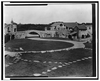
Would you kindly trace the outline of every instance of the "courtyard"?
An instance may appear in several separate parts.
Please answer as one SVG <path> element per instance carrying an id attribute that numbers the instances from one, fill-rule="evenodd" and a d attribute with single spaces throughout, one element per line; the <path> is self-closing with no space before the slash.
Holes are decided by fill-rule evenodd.
<path id="1" fill-rule="evenodd" d="M 5 44 L 5 50 L 11 52 L 18 52 L 19 54 L 18 58 L 10 56 L 7 56 L 5 59 L 5 64 L 6 62 L 5 69 L 5 73 L 6 77 L 15 76 L 24 76 L 37 77 L 41 76 L 54 77 L 92 77 L 93 73 L 92 62 L 92 43 L 80 42 L 70 40 L 58 39 L 52 39 L 31 38 L 27 39 L 15 39 L 10 41 Z"/>

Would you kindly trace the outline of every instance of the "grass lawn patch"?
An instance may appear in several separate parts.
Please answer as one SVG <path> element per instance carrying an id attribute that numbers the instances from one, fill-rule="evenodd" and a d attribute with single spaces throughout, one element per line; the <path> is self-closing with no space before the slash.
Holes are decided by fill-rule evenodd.
<path id="1" fill-rule="evenodd" d="M 92 48 L 92 43 L 84 43 L 86 49 L 87 48 Z"/>
<path id="2" fill-rule="evenodd" d="M 65 40 L 72 40 L 68 38 L 63 38 L 57 37 L 44 37 L 41 39 L 54 39 Z"/>
<path id="3" fill-rule="evenodd" d="M 44 69 L 45 67 L 46 69 L 46 66 L 40 63 L 36 64 L 38 63 L 33 63 L 21 61 L 17 62 L 17 63 L 10 66 L 5 69 L 6 76 L 12 76 L 10 75 L 21 76 L 33 76 L 34 73 L 41 73 Z"/>
<path id="4" fill-rule="evenodd" d="M 14 39 L 16 40 L 12 40 L 6 43 L 5 48 L 6 46 L 6 50 L 12 51 L 17 51 L 15 49 L 19 49 L 20 47 L 24 49 L 24 51 L 35 51 L 48 50 L 60 49 L 65 48 L 72 47 L 73 45 L 74 44 L 64 42 L 54 41 L 41 41 L 26 39 Z M 11 50 L 8 49 L 9 46 L 11 49 Z M 18 50 L 18 51 L 19 51 L 20 50 Z"/>
<path id="5" fill-rule="evenodd" d="M 59 77 L 57 76 L 64 77 L 62 76 L 67 77 L 92 77 L 92 62 L 89 58 L 89 60 L 87 60 L 75 63 L 71 64 L 61 68 L 56 69 L 58 70 L 52 71 L 52 72 L 47 74 L 48 76 L 53 77 Z"/>
<path id="6" fill-rule="evenodd" d="M 40 73 L 44 71 L 46 71 L 47 67 L 48 68 L 54 67 L 54 64 L 50 63 L 52 64 L 44 64 L 43 61 L 48 61 L 46 62 L 50 61 L 55 62 L 60 62 L 64 63 L 75 61 L 78 59 L 81 59 L 85 57 L 89 57 L 91 56 L 92 58 L 92 52 L 90 50 L 84 49 L 80 48 L 82 49 L 75 49 L 68 51 L 55 52 L 51 53 L 42 53 L 44 54 L 38 53 L 39 54 L 34 54 L 28 53 L 30 54 L 24 54 L 24 52 L 21 56 L 22 59 L 25 59 L 33 61 L 33 60 L 37 60 L 41 61 L 38 63 L 30 62 L 32 63 L 28 62 L 21 61 L 21 60 L 17 62 L 17 63 L 10 66 L 6 67 L 6 76 L 14 75 L 17 76 L 33 76 L 33 73 Z M 46 76 L 54 76 L 52 77 L 57 76 L 92 76 L 92 61 L 93 60 L 89 59 L 87 60 L 86 60 L 74 63 L 68 66 L 63 67 L 53 71 L 52 70 L 49 74 L 48 72 Z"/>
<path id="7" fill-rule="evenodd" d="M 91 56 L 92 58 L 92 51 L 90 50 L 85 49 L 81 48 L 79 49 L 75 49 L 67 51 L 54 52 L 50 53 L 42 53 L 44 54 L 39 53 L 35 54 L 34 52 L 34 54 L 30 53 L 27 54 L 23 53 L 21 57 L 21 58 L 31 60 L 36 60 L 45 61 L 43 60 L 48 61 L 60 61 L 65 62 L 72 61 L 78 59 L 80 59 L 84 57 L 88 57 Z"/>

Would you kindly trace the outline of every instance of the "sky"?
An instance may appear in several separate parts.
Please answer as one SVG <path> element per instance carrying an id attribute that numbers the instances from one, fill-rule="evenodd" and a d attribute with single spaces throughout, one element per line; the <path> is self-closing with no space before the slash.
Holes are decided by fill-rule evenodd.
<path id="1" fill-rule="evenodd" d="M 65 22 L 74 22 L 83 23 L 90 22 L 91 24 L 92 20 L 92 5 L 90 4 L 50 4 L 52 5 L 42 6 L 4 6 L 4 23 L 10 23 L 11 21 L 12 20 L 17 23 L 28 24 L 28 23 L 35 24 L 48 24 L 52 22 L 60 21 Z"/>

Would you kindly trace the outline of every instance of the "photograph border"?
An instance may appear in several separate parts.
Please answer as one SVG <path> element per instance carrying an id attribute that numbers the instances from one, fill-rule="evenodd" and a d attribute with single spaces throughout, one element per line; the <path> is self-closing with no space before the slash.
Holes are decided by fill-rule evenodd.
<path id="1" fill-rule="evenodd" d="M 19 6 L 20 6 L 18 3 L 22 3 L 20 4 L 25 3 L 33 3 L 30 5 L 34 5 L 34 3 L 44 3 L 43 5 L 48 5 L 46 4 L 45 3 L 91 3 L 92 5 L 92 19 L 93 33 L 93 76 L 98 76 L 95 78 L 96 77 L 92 78 L 51 78 L 47 77 L 49 78 L 39 77 L 34 77 L 34 79 L 33 78 L 31 79 L 31 77 L 29 77 L 29 79 L 25 77 L 8 77 L 12 80 L 94 80 L 98 80 L 99 74 L 99 2 L 97 1 L 1 1 L 1 80 L 5 80 L 4 79 L 5 76 L 3 76 L 4 74 L 3 69 L 4 71 L 3 67 L 4 69 L 3 65 L 4 61 L 3 63 L 3 57 L 4 59 L 3 54 L 4 53 L 3 50 L 4 50 L 3 45 L 3 40 L 4 42 L 3 38 L 4 40 L 3 35 L 3 19 L 4 21 L 3 17 L 3 13 L 4 15 L 3 10 L 3 2 L 8 2 L 12 3 L 12 5 L 15 6 L 17 5 L 13 5 L 13 3 L 15 4 L 16 2 L 18 7 Z M 96 10 L 96 2 L 97 4 L 97 13 Z M 97 54 L 97 59 L 96 56 L 96 52 Z M 11 6 L 10 4 L 7 6 Z M 29 5 L 25 5 L 23 6 L 27 6 Z M 97 26 L 97 31 L 96 29 Z M 97 37 L 96 35 L 97 32 Z M 97 49 L 97 53 L 96 51 Z"/>

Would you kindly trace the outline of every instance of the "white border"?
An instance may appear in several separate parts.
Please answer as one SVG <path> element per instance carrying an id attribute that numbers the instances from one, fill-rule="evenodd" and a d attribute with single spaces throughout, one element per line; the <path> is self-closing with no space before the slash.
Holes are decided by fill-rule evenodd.
<path id="1" fill-rule="evenodd" d="M 98 57 L 97 57 L 98 55 L 97 55 L 97 52 L 98 50 L 96 49 L 96 77 L 49 77 L 47 79 L 50 79 L 53 78 L 56 79 L 57 78 L 57 79 L 60 78 L 60 79 L 71 79 L 71 78 L 76 78 L 76 79 L 78 78 L 81 79 L 81 78 L 85 78 L 85 79 L 87 78 L 88 79 L 89 78 L 90 79 L 90 78 L 97 78 L 97 70 L 98 70 L 97 63 L 98 63 Z M 4 68 L 5 67 L 5 58 L 4 58 L 4 54 L 3 54 L 3 62 L 4 62 L 4 64 L 3 64 L 3 74 L 4 74 L 3 77 L 4 80 L 8 80 L 9 78 L 5 78 L 5 68 Z M 96 20 L 96 31 L 99 29 L 97 28 L 97 3 L 95 3 L 96 4 L 96 12 L 95 13 L 96 14 L 96 19 L 95 20 Z M 97 46 L 98 45 L 98 42 L 97 42 L 97 34 L 98 32 L 96 32 L 96 48 L 99 48 Z M 4 48 L 3 48 L 3 53 L 5 51 Z M 4 47 L 4 41 L 3 41 L 3 47 Z M 3 17 L 3 22 L 4 22 L 4 17 Z M 3 23 L 3 28 L 4 28 L 4 23 Z M 66 1 L 66 0 L 63 0 L 63 1 Z M 3 5 L 6 4 L 4 3 Z M 10 2 L 8 1 L 8 3 Z M 73 4 L 73 3 L 70 3 Z M 78 3 L 81 4 L 81 3 Z M 3 32 L 4 32 L 4 29 Z M 4 11 L 4 9 L 3 10 Z M 4 12 L 3 13 L 4 14 Z M 3 38 L 5 38 L 3 37 Z M 11 0 L 12 1 L 12 0 Z M 19 1 L 20 1 L 20 0 Z M 40 1 L 40 0 L 39 0 Z M 44 1 L 45 1 L 45 0 Z M 56 1 L 56 0 L 55 0 Z M 58 0 L 59 1 L 59 0 Z M 19 4 L 19 3 L 18 3 Z M 4 8 L 4 7 L 3 8 Z M 4 40 L 4 39 L 3 39 Z"/>

